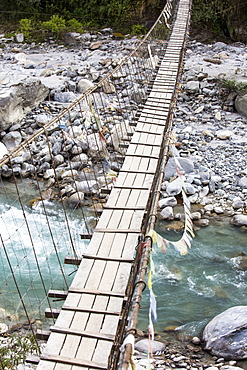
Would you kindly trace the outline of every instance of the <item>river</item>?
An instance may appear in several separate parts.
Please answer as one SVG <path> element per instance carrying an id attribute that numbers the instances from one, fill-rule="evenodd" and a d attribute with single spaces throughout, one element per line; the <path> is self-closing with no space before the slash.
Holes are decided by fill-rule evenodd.
<path id="1" fill-rule="evenodd" d="M 158 321 L 154 324 L 155 331 L 162 332 L 172 328 L 182 332 L 186 335 L 198 335 L 207 322 L 216 315 L 228 308 L 237 305 L 247 305 L 247 287 L 246 276 L 247 272 L 238 268 L 239 261 L 246 252 L 246 233 L 231 225 L 228 220 L 212 221 L 208 227 L 197 230 L 192 246 L 187 255 L 181 256 L 170 246 L 165 255 L 158 249 L 153 255 L 156 273 L 153 279 L 153 288 L 157 301 Z M 19 295 L 21 294 L 27 310 L 32 318 L 44 320 L 44 312 L 48 304 L 45 293 L 50 289 L 67 290 L 65 279 L 68 285 L 72 280 L 76 269 L 73 265 L 63 265 L 63 260 L 66 255 L 74 255 L 68 237 L 73 240 L 73 247 L 79 255 L 87 249 L 88 241 L 82 240 L 79 235 L 83 227 L 79 211 L 68 212 L 68 220 L 70 227 L 70 236 L 67 232 L 67 224 L 61 204 L 45 200 L 46 215 L 41 201 L 34 208 L 30 207 L 30 199 L 35 196 L 35 187 L 29 186 L 27 190 L 28 194 L 25 205 L 25 216 L 32 231 L 31 237 L 21 208 L 14 196 L 14 186 L 8 185 L 8 199 L 2 191 L 0 199 L 0 207 L 1 215 L 0 222 L 1 236 L 4 241 L 5 248 L 0 248 L 0 261 L 1 265 L 0 274 L 1 283 L 0 306 L 20 321 L 25 319 L 24 311 Z M 148 325 L 148 288 L 143 295 L 138 325 L 139 329 L 146 330 Z M 166 233 L 164 221 L 157 224 L 157 232 L 167 239 L 179 238 L 179 234 Z M 20 292 L 18 293 L 12 277 L 12 273 L 16 278 Z M 62 301 L 52 303 L 53 308 L 61 306 Z M 88 219 L 92 222 L 93 216 L 86 209 Z M 6 252 L 11 263 L 12 271 L 8 265 Z M 54 240 L 50 236 L 49 227 L 51 227 Z M 61 265 L 56 261 L 59 254 Z M 50 225 L 47 223 L 48 216 Z"/>
<path id="2" fill-rule="evenodd" d="M 185 336 L 198 335 L 210 319 L 230 307 L 240 305 L 247 305 L 247 272 L 238 268 L 241 256 L 247 252 L 246 233 L 240 229 L 230 225 L 229 219 L 219 221 L 213 220 L 209 226 L 196 231 L 196 235 L 193 241 L 192 246 L 187 255 L 181 256 L 170 246 L 165 255 L 159 249 L 153 256 L 156 272 L 153 281 L 153 290 L 156 296 L 158 320 L 154 325 L 155 331 L 162 332 L 172 329 L 182 332 Z M 143 330 L 147 330 L 148 310 L 149 300 L 148 289 L 146 289 L 142 301 L 142 309 L 140 310 L 138 327 Z M 157 232 L 167 239 L 173 240 L 180 236 L 165 232 L 164 223 L 158 223 Z"/>

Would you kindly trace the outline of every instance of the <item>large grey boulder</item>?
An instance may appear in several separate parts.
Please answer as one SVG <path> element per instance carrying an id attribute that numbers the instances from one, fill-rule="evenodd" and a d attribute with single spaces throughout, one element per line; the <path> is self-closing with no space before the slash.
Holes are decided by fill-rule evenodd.
<path id="1" fill-rule="evenodd" d="M 161 342 L 157 341 L 150 340 L 146 339 L 143 339 L 135 343 L 135 350 L 136 350 L 143 353 L 148 353 L 150 350 L 150 346 L 152 350 L 152 353 L 163 352 L 165 349 L 165 344 Z"/>
<path id="2" fill-rule="evenodd" d="M 2 140 L 3 144 L 8 148 L 6 149 L 12 150 L 16 147 L 22 142 L 22 138 L 20 132 L 18 131 L 11 131 L 4 136 Z"/>
<path id="3" fill-rule="evenodd" d="M 180 178 L 178 176 L 178 178 L 169 183 L 166 188 L 166 191 L 169 196 L 174 196 L 180 194 L 182 190 L 182 182 Z"/>
<path id="4" fill-rule="evenodd" d="M 211 352 L 212 355 L 226 359 L 238 360 L 247 358 L 247 306 L 237 306 L 228 309 L 211 320 L 206 326 L 203 332 L 203 340 L 205 343 L 205 349 Z"/>
<path id="5" fill-rule="evenodd" d="M 233 224 L 233 225 L 241 227 L 242 226 L 247 226 L 247 215 L 240 214 L 238 215 L 234 215 L 232 219 L 231 220 L 231 224 Z"/>
<path id="6" fill-rule="evenodd" d="M 179 163 L 183 173 L 185 174 L 192 173 L 194 170 L 194 165 L 193 161 L 187 158 L 178 157 L 177 160 Z M 165 180 L 170 178 L 177 174 L 176 163 L 173 157 L 169 158 L 169 159 L 165 168 L 165 175 L 164 173 Z"/>
<path id="7" fill-rule="evenodd" d="M 185 86 L 184 89 L 189 93 L 193 93 L 191 94 L 199 92 L 200 88 L 200 84 L 199 81 L 188 81 Z"/>
<path id="8" fill-rule="evenodd" d="M 43 85 L 40 81 L 36 80 L 29 80 L 26 82 L 21 83 L 2 90 L 0 96 L 0 131 L 6 130 L 14 123 L 18 122 L 29 112 L 41 102 L 45 100 L 49 93 L 49 89 Z"/>
<path id="9" fill-rule="evenodd" d="M 235 107 L 238 113 L 246 117 L 247 117 L 247 94 L 243 94 L 245 95 L 238 95 L 236 98 L 235 103 Z"/>

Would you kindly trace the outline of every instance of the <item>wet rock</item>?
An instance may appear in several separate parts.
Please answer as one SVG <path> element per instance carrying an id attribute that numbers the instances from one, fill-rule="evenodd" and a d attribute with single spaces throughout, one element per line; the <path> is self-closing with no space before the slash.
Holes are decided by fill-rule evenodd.
<path id="1" fill-rule="evenodd" d="M 150 350 L 150 346 L 151 344 L 152 352 L 154 354 L 157 352 L 161 352 L 165 350 L 165 344 L 161 342 L 157 341 L 150 341 L 147 339 L 143 339 L 135 343 L 135 349 L 140 352 L 143 353 L 148 353 Z"/>
<path id="2" fill-rule="evenodd" d="M 231 224 L 235 225 L 236 226 L 247 226 L 247 215 L 239 214 L 241 215 L 234 215 L 232 219 L 231 220 Z"/>
<path id="3" fill-rule="evenodd" d="M 162 209 L 166 207 L 175 207 L 177 205 L 177 201 L 175 197 L 169 197 L 161 199 L 159 201 L 159 207 Z"/>
<path id="4" fill-rule="evenodd" d="M 160 218 L 166 220 L 172 220 L 174 219 L 174 215 L 173 208 L 171 207 L 165 207 L 160 213 Z"/>
<path id="5" fill-rule="evenodd" d="M 74 207 L 72 208 L 83 205 L 84 203 L 84 193 L 82 192 L 78 192 L 76 193 L 75 193 L 70 196 L 66 199 L 66 203 L 67 203 L 69 207 Z"/>
<path id="6" fill-rule="evenodd" d="M 91 180 L 87 181 L 76 181 L 75 183 L 75 187 L 74 187 L 76 191 L 82 192 L 85 194 L 96 194 L 100 190 L 98 182 L 95 180 Z"/>
<path id="7" fill-rule="evenodd" d="M 200 220 L 201 218 L 201 213 L 199 212 L 192 212 L 191 215 L 192 220 Z"/>
<path id="8" fill-rule="evenodd" d="M 222 357 L 225 359 L 236 360 L 243 359 L 247 358 L 246 344 L 247 338 L 247 332 L 246 328 L 247 324 L 247 306 L 236 306 L 229 309 L 218 315 L 209 322 L 206 326 L 203 332 L 203 340 L 205 343 L 205 349 L 209 351 L 214 355 L 218 357 Z"/>
<path id="9" fill-rule="evenodd" d="M 195 224 L 200 227 L 207 227 L 209 224 L 209 220 L 204 218 L 200 218 L 202 219 L 196 220 Z"/>
<path id="10" fill-rule="evenodd" d="M 7 333 L 8 330 L 8 326 L 4 323 L 0 323 L 0 334 L 4 334 Z"/>

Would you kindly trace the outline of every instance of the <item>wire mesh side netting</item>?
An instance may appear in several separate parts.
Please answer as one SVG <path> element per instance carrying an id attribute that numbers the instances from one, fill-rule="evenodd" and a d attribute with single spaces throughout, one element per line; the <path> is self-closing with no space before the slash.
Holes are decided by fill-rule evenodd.
<path id="1" fill-rule="evenodd" d="M 76 270 L 76 265 L 64 265 L 64 258 L 68 255 L 78 258 L 85 252 L 94 229 L 123 163 L 128 144 L 134 132 L 134 126 L 147 97 L 165 48 L 169 30 L 169 20 L 174 6 L 172 1 L 168 1 L 166 7 L 148 34 L 142 40 L 136 39 L 137 46 L 113 68 L 111 65 L 108 74 L 71 105 L 66 107 L 48 123 L 41 127 L 34 133 L 0 160 L 1 181 L 0 192 L 0 229 L 1 238 L 0 259 L 1 263 L 0 276 L 0 322 L 7 324 L 9 331 L 19 323 L 26 322 L 36 330 L 37 326 L 49 327 L 51 319 L 45 319 L 45 308 L 61 308 L 61 301 L 48 298 L 48 290 L 67 290 Z M 47 101 L 42 104 L 45 114 L 51 114 L 55 103 Z M 29 125 L 24 119 L 23 125 Z"/>

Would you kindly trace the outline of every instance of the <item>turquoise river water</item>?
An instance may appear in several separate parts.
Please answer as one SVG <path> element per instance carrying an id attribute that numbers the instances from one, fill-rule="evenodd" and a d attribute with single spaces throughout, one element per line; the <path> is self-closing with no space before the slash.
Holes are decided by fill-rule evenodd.
<path id="1" fill-rule="evenodd" d="M 230 307 L 237 305 L 247 305 L 247 271 L 239 269 L 239 263 L 242 255 L 247 254 L 246 231 L 242 231 L 238 228 L 231 226 L 228 220 L 224 221 L 215 221 L 209 226 L 196 231 L 196 236 L 187 255 L 181 257 L 171 246 L 164 255 L 159 249 L 153 256 L 156 272 L 153 281 L 153 288 L 157 301 L 158 320 L 154 325 L 156 331 L 161 332 L 169 327 L 177 327 L 189 335 L 198 335 L 207 322 L 217 314 Z M 31 316 L 35 318 L 43 318 L 47 302 L 44 290 L 67 288 L 61 270 L 69 283 L 73 280 L 75 266 L 59 266 L 57 260 L 57 253 L 62 260 L 68 254 L 73 254 L 68 242 L 67 226 L 61 205 L 46 200 L 46 215 L 41 205 L 31 209 L 27 202 L 25 206 L 25 213 L 33 236 L 31 238 L 20 206 L 10 197 L 7 204 L 5 194 L 0 195 L 0 230 L 5 249 L 0 247 L 0 320 L 2 307 L 10 314 L 18 316 L 20 320 L 24 318 L 24 311 L 12 275 L 14 275 L 27 309 Z M 77 253 L 81 254 L 86 250 L 88 242 L 81 240 L 79 235 L 83 227 L 79 213 L 74 212 L 68 215 L 71 235 Z M 143 295 L 139 317 L 138 328 L 146 331 L 148 324 L 148 288 Z M 157 231 L 166 238 L 174 238 L 174 235 L 166 234 L 164 226 L 161 222 L 157 226 Z M 47 222 L 48 216 L 55 240 L 50 239 Z M 7 260 L 6 252 L 11 263 L 12 273 Z M 54 302 L 53 307 L 59 306 L 63 302 Z M 55 244 L 57 252 L 53 249 Z M 30 188 L 28 197 L 30 200 Z"/>
<path id="2" fill-rule="evenodd" d="M 161 332 L 170 327 L 174 327 L 188 335 L 198 335 L 209 320 L 226 309 L 238 305 L 247 305 L 247 272 L 240 268 L 240 263 L 243 257 L 247 252 L 247 232 L 230 225 L 229 220 L 221 221 L 215 221 L 209 226 L 196 231 L 196 236 L 187 255 L 181 256 L 170 246 L 164 255 L 159 249 L 153 256 L 156 273 L 153 279 L 153 290 L 156 296 L 158 320 L 154 325 L 155 331 Z M 148 317 L 147 310 L 149 297 L 147 288 L 142 299 L 142 309 L 140 310 L 138 327 L 146 331 Z M 157 231 L 167 239 L 174 239 L 174 235 L 165 233 L 162 223 L 157 225 Z"/>

